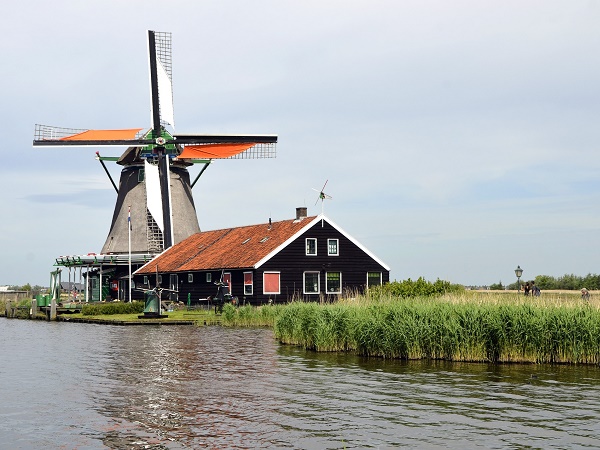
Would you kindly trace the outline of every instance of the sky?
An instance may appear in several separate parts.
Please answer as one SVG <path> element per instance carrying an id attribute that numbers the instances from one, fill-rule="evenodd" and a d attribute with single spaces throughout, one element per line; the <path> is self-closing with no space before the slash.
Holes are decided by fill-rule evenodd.
<path id="1" fill-rule="evenodd" d="M 543 0 L 488 2 L 477 0 L 305 0 L 301 2 L 270 0 L 136 1 L 21 0 L 3 5 L 0 83 L 4 137 L 0 150 L 0 284 L 48 284 L 56 256 L 99 253 L 109 231 L 116 193 L 94 155 L 119 156 L 123 148 L 31 147 L 35 123 L 72 128 L 149 128 L 151 124 L 146 30 L 172 31 L 175 131 L 179 133 L 278 134 L 276 159 L 214 161 L 193 189 L 201 229 L 211 230 L 294 218 L 296 207 L 307 206 L 309 215 L 322 212 L 391 268 L 390 280 L 438 278 L 469 286 L 516 282 L 514 270 L 520 264 L 524 279 L 547 275 L 598 273 L 600 176 L 600 2 Z M 333 198 L 320 205 L 317 192 L 327 180 L 325 192 Z M 108 166 L 117 181 L 120 167 Z M 193 178 L 201 167 L 190 169 Z"/>

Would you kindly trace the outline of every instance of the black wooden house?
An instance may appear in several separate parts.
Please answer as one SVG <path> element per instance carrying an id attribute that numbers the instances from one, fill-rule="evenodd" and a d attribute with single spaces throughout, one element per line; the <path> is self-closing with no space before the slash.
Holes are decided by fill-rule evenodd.
<path id="1" fill-rule="evenodd" d="M 306 217 L 306 208 L 297 208 L 296 219 L 197 233 L 170 248 L 136 271 L 133 278 L 136 287 L 154 287 L 157 279 L 162 287 L 177 291 L 170 299 L 194 304 L 215 295 L 217 290 L 215 283 L 221 280 L 228 284 L 231 294 L 239 299 L 240 304 L 263 304 L 269 302 L 286 302 L 294 299 L 311 300 L 332 299 L 344 294 L 361 293 L 370 286 L 389 282 L 389 267 L 324 215 Z"/>

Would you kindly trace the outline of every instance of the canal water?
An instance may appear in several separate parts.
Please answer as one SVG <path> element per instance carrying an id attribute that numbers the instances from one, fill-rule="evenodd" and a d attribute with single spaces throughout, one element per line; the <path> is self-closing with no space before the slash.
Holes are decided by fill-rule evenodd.
<path id="1" fill-rule="evenodd" d="M 452 448 L 519 448 L 600 448 L 600 368 L 587 366 L 488 365 L 459 363 L 386 361 L 339 354 L 318 354 L 275 343 L 271 330 L 181 326 L 110 326 L 1 319 L 0 324 L 0 449 L 100 449 L 279 448 L 283 449 Z"/>

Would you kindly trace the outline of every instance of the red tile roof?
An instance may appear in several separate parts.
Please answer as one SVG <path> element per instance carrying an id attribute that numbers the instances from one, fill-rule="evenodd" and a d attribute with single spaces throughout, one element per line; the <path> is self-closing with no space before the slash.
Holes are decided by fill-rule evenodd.
<path id="1" fill-rule="evenodd" d="M 257 225 L 247 226 L 202 232 L 193 235 L 170 248 L 139 269 L 135 274 L 152 274 L 157 272 L 156 266 L 160 272 L 173 272 L 246 268 L 250 268 L 279 247 L 314 220 L 316 215 L 299 220 L 295 219 Z"/>

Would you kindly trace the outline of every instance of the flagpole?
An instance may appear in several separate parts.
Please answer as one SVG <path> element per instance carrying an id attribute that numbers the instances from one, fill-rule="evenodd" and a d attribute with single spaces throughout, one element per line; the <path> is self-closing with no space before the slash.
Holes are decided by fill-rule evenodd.
<path id="1" fill-rule="evenodd" d="M 129 257 L 128 261 L 129 269 L 129 302 L 132 302 L 132 279 L 131 256 L 131 206 L 129 206 L 128 213 L 128 245 Z"/>

